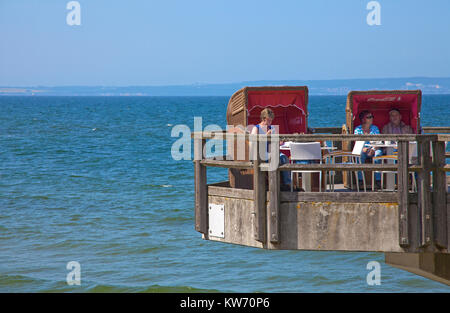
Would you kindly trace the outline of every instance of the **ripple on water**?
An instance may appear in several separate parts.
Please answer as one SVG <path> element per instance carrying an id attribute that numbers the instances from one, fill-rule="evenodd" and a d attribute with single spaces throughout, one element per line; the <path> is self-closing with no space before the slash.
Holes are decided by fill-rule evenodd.
<path id="1" fill-rule="evenodd" d="M 146 97 L 137 99 L 132 97 L 2 97 L 0 106 L 1 150 L 0 159 L 0 202 L 0 292 L 205 292 L 228 291 L 234 292 L 269 291 L 277 292 L 318 291 L 369 291 L 382 292 L 449 291 L 448 287 L 387 266 L 382 266 L 382 286 L 366 289 L 367 262 L 375 260 L 383 262 L 383 254 L 297 251 L 272 251 L 203 240 L 194 228 L 194 171 L 191 161 L 174 161 L 169 147 L 177 139 L 172 137 L 169 125 L 187 124 L 193 129 L 193 116 L 203 116 L 203 125 L 216 124 L 224 128 L 228 97 Z M 313 126 L 341 125 L 345 118 L 345 97 L 311 97 L 309 121 Z M 448 113 L 450 96 L 439 98 L 424 96 L 421 123 L 425 125 L 446 125 L 445 114 L 436 115 L 436 111 Z M 82 287 L 72 287 L 65 284 L 66 262 L 79 259 L 82 267 Z M 211 183 L 228 180 L 227 170 L 210 168 L 207 181 Z M 341 113 L 330 116 L 331 111 Z"/>
<path id="2" fill-rule="evenodd" d="M 103 285 L 96 285 L 88 289 L 88 292 L 97 293 L 118 293 L 129 292 L 152 293 L 215 293 L 220 291 L 213 289 L 201 289 L 188 286 L 166 286 L 154 285 L 143 287 L 129 287 L 125 286 Z"/>

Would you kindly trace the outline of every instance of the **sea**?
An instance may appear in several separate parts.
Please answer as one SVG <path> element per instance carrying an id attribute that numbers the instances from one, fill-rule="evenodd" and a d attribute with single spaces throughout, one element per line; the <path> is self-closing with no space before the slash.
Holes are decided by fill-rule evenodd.
<path id="1" fill-rule="evenodd" d="M 351 293 L 406 292 L 450 292 L 450 287 L 384 264 L 384 253 L 316 251 L 273 251 L 203 240 L 194 227 L 194 168 L 191 160 L 174 160 L 171 147 L 181 138 L 175 127 L 194 129 L 194 117 L 201 117 L 203 127 L 213 124 L 225 129 L 228 97 L 87 97 L 1 96 L 0 101 L 0 292 L 165 292 L 288 292 L 347 292 Z M 342 126 L 345 122 L 346 96 L 309 96 L 309 125 L 313 127 Z M 450 126 L 450 95 L 423 95 L 421 126 Z M 226 169 L 208 169 L 208 183 L 227 180 Z M 380 264 L 380 284 L 368 284 L 372 269 L 369 263 L 374 261 Z"/>

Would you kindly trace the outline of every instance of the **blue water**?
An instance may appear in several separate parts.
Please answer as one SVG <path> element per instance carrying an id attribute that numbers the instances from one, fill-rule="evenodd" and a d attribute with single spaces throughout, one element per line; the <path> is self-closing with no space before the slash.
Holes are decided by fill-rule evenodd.
<path id="1" fill-rule="evenodd" d="M 192 161 L 174 161 L 171 156 L 171 145 L 177 138 L 170 137 L 173 126 L 184 123 L 192 128 L 195 116 L 203 117 L 203 126 L 213 123 L 225 128 L 225 115 L 228 97 L 0 97 L 0 292 L 191 292 L 215 291 L 226 292 L 450 292 L 450 287 L 386 265 L 382 253 L 358 253 L 291 251 L 270 251 L 202 240 L 201 235 L 194 230 L 194 174 Z M 309 124 L 314 127 L 325 126 L 341 126 L 345 121 L 345 96 L 311 96 L 309 103 Z M 422 126 L 447 126 L 450 114 L 450 96 L 423 96 Z M 381 286 L 367 286 L 367 263 L 376 260 L 381 263 Z M 77 261 L 81 266 L 81 286 L 69 286 L 66 282 L 69 261 Z M 228 175 L 225 169 L 210 169 L 208 173 L 208 182 L 224 181 Z"/>

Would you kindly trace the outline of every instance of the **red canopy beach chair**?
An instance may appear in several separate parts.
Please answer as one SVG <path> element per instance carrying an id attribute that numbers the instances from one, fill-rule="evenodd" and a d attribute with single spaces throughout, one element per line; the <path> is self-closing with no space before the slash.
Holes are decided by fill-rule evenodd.
<path id="1" fill-rule="evenodd" d="M 421 90 L 407 90 L 397 91 L 352 91 L 348 94 L 346 110 L 346 124 L 349 133 L 353 133 L 355 128 L 360 124 L 359 115 L 362 111 L 367 110 L 371 111 L 374 116 L 373 124 L 377 126 L 381 132 L 383 128 L 389 121 L 389 111 L 393 108 L 397 108 L 402 116 L 402 121 L 411 127 L 416 134 L 420 133 L 420 120 L 421 98 L 422 95 Z"/>
<path id="2" fill-rule="evenodd" d="M 381 133 L 385 125 L 389 123 L 389 111 L 393 108 L 398 109 L 402 117 L 402 121 L 406 124 L 410 126 L 415 134 L 421 133 L 420 122 L 421 99 L 422 95 L 421 90 L 379 90 L 375 91 L 351 91 L 348 95 L 346 109 L 346 132 L 353 134 L 355 128 L 361 124 L 359 114 L 365 110 L 369 110 L 374 115 L 373 124 L 377 126 Z M 343 150 L 350 151 L 354 145 L 348 142 L 343 142 Z M 344 185 L 348 187 L 349 178 L 346 174 L 344 177 Z M 366 182 L 372 179 L 370 172 L 366 172 Z"/>
<path id="3" fill-rule="evenodd" d="M 233 94 L 229 101 L 227 109 L 227 124 L 232 126 L 229 131 L 235 132 L 239 132 L 243 130 L 251 131 L 251 126 L 260 123 L 260 114 L 263 109 L 268 108 L 272 109 L 275 115 L 272 125 L 279 127 L 278 134 L 306 133 L 308 112 L 307 110 L 308 98 L 308 88 L 305 86 L 282 86 L 278 87 L 244 87 Z M 253 180 L 253 170 L 237 170 L 231 169 L 229 172 L 230 186 L 238 188 L 252 188 Z M 249 160 L 248 147 L 248 142 L 246 142 L 245 160 Z M 234 149 L 235 153 L 234 157 L 236 158 L 237 151 Z"/>

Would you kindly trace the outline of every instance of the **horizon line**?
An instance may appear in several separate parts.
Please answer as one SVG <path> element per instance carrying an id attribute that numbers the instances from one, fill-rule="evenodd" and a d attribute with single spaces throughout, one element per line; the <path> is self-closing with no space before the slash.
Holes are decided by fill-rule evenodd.
<path id="1" fill-rule="evenodd" d="M 302 82 L 316 82 L 339 81 L 353 81 L 376 80 L 387 80 L 410 79 L 450 79 L 450 76 L 408 76 L 403 77 L 387 77 L 365 78 L 350 78 L 328 79 L 275 79 L 249 80 L 229 82 L 200 82 L 172 84 L 156 84 L 154 85 L 150 84 L 114 85 L 82 85 L 78 84 L 58 85 L 41 85 L 37 84 L 27 85 L 0 85 L 0 88 L 30 88 L 39 87 L 52 88 L 75 87 L 92 87 L 111 88 L 134 87 L 182 87 L 223 85 L 227 85 L 260 82 L 293 82 L 297 81 Z"/>

